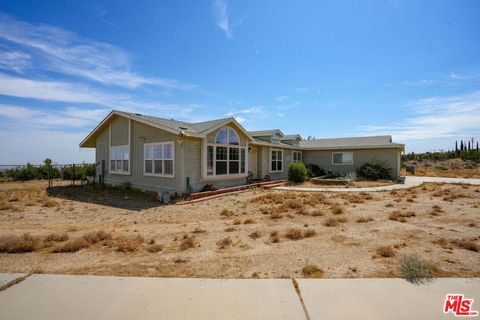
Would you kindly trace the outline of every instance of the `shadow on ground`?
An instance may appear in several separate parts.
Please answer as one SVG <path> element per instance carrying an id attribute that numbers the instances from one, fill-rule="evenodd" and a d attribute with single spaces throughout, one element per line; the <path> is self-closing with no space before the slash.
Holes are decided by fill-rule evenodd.
<path id="1" fill-rule="evenodd" d="M 155 207 L 162 205 L 156 198 L 154 194 L 144 193 L 138 190 L 124 190 L 105 186 L 93 185 L 88 185 L 84 186 L 54 186 L 46 190 L 49 196 L 69 200 L 95 204 L 119 208 L 127 210 L 138 211 Z"/>

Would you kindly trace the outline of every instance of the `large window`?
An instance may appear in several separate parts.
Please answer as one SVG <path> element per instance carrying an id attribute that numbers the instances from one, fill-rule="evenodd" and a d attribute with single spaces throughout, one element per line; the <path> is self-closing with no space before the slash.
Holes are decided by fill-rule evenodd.
<path id="1" fill-rule="evenodd" d="M 144 174 L 147 175 L 159 176 L 174 177 L 174 142 L 163 142 L 161 143 L 152 143 L 144 144 Z"/>
<path id="2" fill-rule="evenodd" d="M 233 175 L 244 174 L 246 171 L 246 167 L 245 163 L 246 159 L 246 152 L 245 147 L 240 146 L 240 139 L 237 133 L 233 128 L 225 127 L 219 130 L 215 138 L 215 143 L 207 145 L 207 175 L 210 176 Z"/>
<path id="3" fill-rule="evenodd" d="M 283 151 L 281 150 L 272 149 L 271 152 L 271 172 L 279 172 L 283 171 Z"/>
<path id="4" fill-rule="evenodd" d="M 352 165 L 353 163 L 353 153 L 351 152 L 336 152 L 332 153 L 332 163 L 335 165 Z"/>
<path id="5" fill-rule="evenodd" d="M 123 145 L 121 146 L 110 146 L 110 172 L 115 173 L 129 173 L 129 145 Z"/>
<path id="6" fill-rule="evenodd" d="M 294 164 L 296 162 L 301 162 L 302 160 L 302 152 L 298 151 L 293 151 L 293 160 Z"/>

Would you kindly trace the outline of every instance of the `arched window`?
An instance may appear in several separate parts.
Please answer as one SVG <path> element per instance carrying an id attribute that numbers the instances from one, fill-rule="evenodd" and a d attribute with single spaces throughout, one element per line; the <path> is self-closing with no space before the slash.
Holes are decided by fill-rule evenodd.
<path id="1" fill-rule="evenodd" d="M 207 176 L 226 175 L 233 175 L 244 174 L 246 171 L 246 148 L 241 146 L 240 145 L 240 138 L 236 131 L 230 127 L 223 127 L 218 131 L 213 144 L 207 144 Z"/>

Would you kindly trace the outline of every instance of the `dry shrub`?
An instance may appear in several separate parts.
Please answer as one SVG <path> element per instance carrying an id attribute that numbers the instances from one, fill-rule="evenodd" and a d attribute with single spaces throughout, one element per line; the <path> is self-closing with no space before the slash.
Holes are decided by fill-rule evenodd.
<path id="1" fill-rule="evenodd" d="M 392 257 L 395 255 L 395 251 L 393 247 L 389 246 L 381 246 L 376 249 L 376 253 L 380 256 L 385 257 Z"/>
<path id="2" fill-rule="evenodd" d="M 303 238 L 302 230 L 295 228 L 291 228 L 287 230 L 285 234 L 286 238 L 290 239 L 291 240 L 299 240 Z"/>
<path id="3" fill-rule="evenodd" d="M 296 199 L 289 199 L 291 200 L 287 200 L 282 207 L 286 209 L 300 209 L 304 208 L 304 204 L 303 204 L 302 200 Z"/>
<path id="4" fill-rule="evenodd" d="M 15 208 L 12 204 L 8 203 L 4 203 L 0 204 L 0 211 L 3 210 L 13 210 Z"/>
<path id="5" fill-rule="evenodd" d="M 353 203 L 364 203 L 365 201 L 359 195 L 355 194 L 345 193 L 346 194 L 341 194 L 341 198 L 348 201 L 348 202 Z"/>
<path id="6" fill-rule="evenodd" d="M 221 214 L 223 216 L 230 216 L 234 214 L 229 210 L 230 209 L 225 208 L 221 211 L 220 215 Z"/>
<path id="7" fill-rule="evenodd" d="M 282 219 L 283 217 L 284 216 L 280 213 L 276 212 L 270 214 L 270 219 L 276 220 L 278 219 Z"/>
<path id="8" fill-rule="evenodd" d="M 63 242 L 68 240 L 69 238 L 68 234 L 66 233 L 51 233 L 45 237 L 44 240 L 46 242 Z"/>
<path id="9" fill-rule="evenodd" d="M 414 212 L 410 211 L 404 213 L 400 211 L 397 210 L 390 214 L 389 219 L 390 220 L 402 222 L 406 222 L 406 218 L 413 217 L 417 215 Z"/>
<path id="10" fill-rule="evenodd" d="M 271 209 L 270 208 L 262 207 L 264 208 L 260 208 L 261 215 L 262 214 L 267 214 L 271 213 Z"/>
<path id="11" fill-rule="evenodd" d="M 324 214 L 325 213 L 321 210 L 319 209 L 315 209 L 311 211 L 310 214 L 310 215 L 315 217 L 319 216 L 323 216 Z"/>
<path id="12" fill-rule="evenodd" d="M 324 272 L 322 269 L 315 265 L 308 264 L 303 267 L 302 272 L 304 276 L 304 277 L 311 278 L 322 278 L 324 274 Z"/>
<path id="13" fill-rule="evenodd" d="M 475 252 L 479 252 L 480 250 L 480 246 L 476 244 L 473 240 L 467 240 L 463 239 L 461 240 L 456 240 L 452 241 L 453 244 L 458 247 L 463 249 Z"/>
<path id="14" fill-rule="evenodd" d="M 235 219 L 233 222 L 234 225 L 240 225 L 241 223 L 242 222 L 238 219 Z"/>
<path id="15" fill-rule="evenodd" d="M 261 238 L 261 232 L 259 231 L 255 231 L 253 232 L 248 236 L 254 240 L 259 239 L 257 238 Z"/>
<path id="16" fill-rule="evenodd" d="M 96 230 L 98 231 L 87 232 L 89 233 L 84 233 L 83 238 L 90 244 L 94 244 L 101 241 L 113 239 L 110 233 L 108 233 L 103 230 Z"/>
<path id="17" fill-rule="evenodd" d="M 225 232 L 232 232 L 236 230 L 234 227 L 229 227 L 225 229 Z"/>
<path id="18" fill-rule="evenodd" d="M 408 202 L 414 202 L 414 199 L 411 197 L 410 197 L 405 200 Z"/>
<path id="19" fill-rule="evenodd" d="M 21 236 L 12 235 L 10 236 L 0 236 L 0 253 L 23 253 L 35 251 L 38 241 L 28 233 L 26 233 Z"/>
<path id="20" fill-rule="evenodd" d="M 19 200 L 19 198 L 17 197 L 12 197 L 7 200 L 10 202 L 18 202 Z"/>
<path id="21" fill-rule="evenodd" d="M 388 208 L 388 207 L 392 207 L 395 205 L 391 203 L 388 203 L 384 206 Z"/>
<path id="22" fill-rule="evenodd" d="M 223 249 L 232 245 L 233 243 L 233 242 L 230 237 L 227 237 L 222 239 L 216 242 L 217 246 L 221 249 Z"/>
<path id="23" fill-rule="evenodd" d="M 367 223 L 373 221 L 374 221 L 374 219 L 370 217 L 360 217 L 356 219 L 356 222 L 359 223 Z"/>
<path id="24" fill-rule="evenodd" d="M 61 245 L 56 246 L 52 251 L 54 253 L 69 253 L 76 252 L 89 246 L 89 243 L 83 238 L 77 238 L 66 242 Z"/>
<path id="25" fill-rule="evenodd" d="M 206 233 L 207 231 L 203 229 L 196 227 L 198 228 L 196 228 L 191 232 L 194 233 L 198 233 L 196 234 L 201 233 Z"/>
<path id="26" fill-rule="evenodd" d="M 313 237 L 317 234 L 315 230 L 313 229 L 308 229 L 304 231 L 304 237 L 307 238 Z"/>
<path id="27" fill-rule="evenodd" d="M 184 235 L 184 236 L 180 244 L 180 250 L 184 251 L 195 247 L 196 245 L 196 241 L 194 236 L 190 235 Z"/>
<path id="28" fill-rule="evenodd" d="M 332 214 L 337 215 L 339 215 L 345 213 L 345 211 L 343 207 L 337 204 L 331 206 L 331 210 Z"/>
<path id="29" fill-rule="evenodd" d="M 247 224 L 252 224 L 256 222 L 252 219 L 250 218 L 247 219 L 243 221 L 245 222 L 242 223 Z"/>
<path id="30" fill-rule="evenodd" d="M 324 223 L 325 226 L 330 227 L 337 226 L 338 224 L 337 219 L 333 218 L 328 218 Z"/>
<path id="31" fill-rule="evenodd" d="M 138 235 L 134 237 L 120 237 L 115 239 L 116 243 L 115 248 L 117 252 L 133 252 L 137 250 L 140 245 L 144 242 L 144 238 L 142 236 Z"/>
<path id="32" fill-rule="evenodd" d="M 147 247 L 147 251 L 151 253 L 155 253 L 159 252 L 163 250 L 164 246 L 160 244 L 153 244 Z"/>

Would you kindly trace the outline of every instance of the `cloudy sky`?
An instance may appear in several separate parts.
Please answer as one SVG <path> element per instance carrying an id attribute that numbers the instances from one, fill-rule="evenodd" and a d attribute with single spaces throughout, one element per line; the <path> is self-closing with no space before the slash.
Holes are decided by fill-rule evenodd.
<path id="1" fill-rule="evenodd" d="M 188 121 L 197 121 L 233 116 L 249 130 L 279 128 L 285 133 L 299 133 L 303 136 L 328 137 L 391 134 L 395 141 L 407 144 L 407 151 L 423 151 L 453 147 L 455 139 L 480 137 L 480 1 L 322 1 L 226 1 L 130 1 L 0 1 L 0 164 L 38 163 L 48 156 L 59 163 L 93 161 L 93 150 L 80 150 L 78 144 L 110 110 L 117 109 Z"/>

